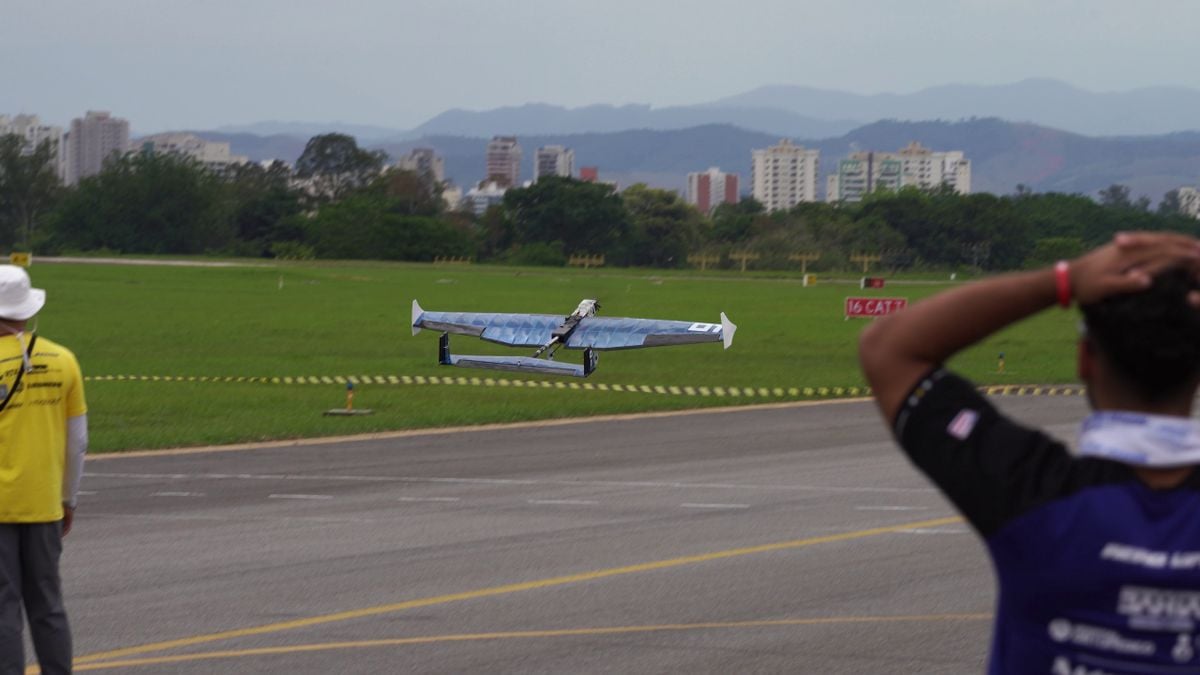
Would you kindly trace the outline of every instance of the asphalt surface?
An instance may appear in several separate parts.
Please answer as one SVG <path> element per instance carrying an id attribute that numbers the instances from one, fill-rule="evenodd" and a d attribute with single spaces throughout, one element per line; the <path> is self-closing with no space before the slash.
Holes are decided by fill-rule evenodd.
<path id="1" fill-rule="evenodd" d="M 221 452 L 94 458 L 88 463 L 75 530 L 66 540 L 63 569 L 79 672 L 212 673 L 956 673 L 981 672 L 989 639 L 994 580 L 981 544 L 945 502 L 893 447 L 873 407 L 863 401 L 425 435 Z M 1079 396 L 995 399 L 1018 417 L 1067 437 L 1085 411 Z"/>

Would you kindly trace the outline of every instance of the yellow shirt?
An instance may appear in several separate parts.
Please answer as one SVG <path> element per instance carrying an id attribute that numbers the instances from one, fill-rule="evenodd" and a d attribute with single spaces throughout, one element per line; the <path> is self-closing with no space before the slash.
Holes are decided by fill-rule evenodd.
<path id="1" fill-rule="evenodd" d="M 31 358 L 32 371 L 24 374 L 15 393 L 0 414 L 0 522 L 15 523 L 53 522 L 62 519 L 62 491 L 65 466 L 67 418 L 86 414 L 82 375 L 76 358 L 70 350 L 39 336 Z M 7 395 L 22 367 L 21 343 L 15 335 L 0 336 L 0 402 Z M 27 346 L 33 336 L 26 334 L 23 338 Z"/>

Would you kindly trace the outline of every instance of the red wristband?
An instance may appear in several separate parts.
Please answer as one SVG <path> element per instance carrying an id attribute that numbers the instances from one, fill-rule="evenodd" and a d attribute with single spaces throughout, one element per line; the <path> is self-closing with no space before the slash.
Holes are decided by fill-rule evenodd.
<path id="1" fill-rule="evenodd" d="M 1058 304 L 1064 308 L 1069 308 L 1071 304 L 1071 290 L 1069 270 L 1069 263 L 1065 260 L 1060 260 L 1055 264 L 1054 268 L 1056 287 L 1056 293 Z"/>

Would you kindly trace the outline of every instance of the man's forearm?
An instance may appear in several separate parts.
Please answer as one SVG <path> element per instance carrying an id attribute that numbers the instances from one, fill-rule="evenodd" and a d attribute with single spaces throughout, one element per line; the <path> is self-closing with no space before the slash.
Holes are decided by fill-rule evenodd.
<path id="1" fill-rule="evenodd" d="M 885 417 L 891 421 L 903 400 L 922 375 L 954 354 L 1007 326 L 1053 305 L 1056 299 L 1056 285 L 1054 269 L 1048 269 L 1010 274 L 972 283 L 934 296 L 911 306 L 903 311 L 878 319 L 864 330 L 860 342 L 860 358 L 864 372 Z"/>

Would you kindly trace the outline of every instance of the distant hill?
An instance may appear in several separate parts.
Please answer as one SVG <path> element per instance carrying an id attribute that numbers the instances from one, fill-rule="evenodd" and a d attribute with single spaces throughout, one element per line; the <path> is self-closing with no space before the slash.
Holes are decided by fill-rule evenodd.
<path id="1" fill-rule="evenodd" d="M 353 136 L 362 141 L 371 141 L 392 138 L 404 134 L 404 130 L 377 126 L 336 122 L 327 123 L 317 122 L 273 121 L 263 121 L 254 123 L 238 125 L 226 125 L 213 130 L 215 133 L 234 134 L 252 134 L 262 136 L 282 135 L 303 137 L 307 139 L 313 136 L 330 133 L 341 133 Z"/>
<path id="2" fill-rule="evenodd" d="M 880 121 L 828 139 L 796 141 L 821 150 L 822 190 L 825 175 L 836 168 L 837 162 L 855 150 L 896 151 L 915 140 L 934 150 L 963 150 L 972 162 L 973 191 L 1011 194 L 1019 182 L 1039 191 L 1056 191 L 1092 194 L 1116 182 L 1130 186 L 1133 195 L 1146 195 L 1157 201 L 1167 191 L 1183 185 L 1200 185 L 1200 131 L 1152 136 L 1095 138 L 1031 124 L 989 118 L 949 122 Z M 750 150 L 776 144 L 780 136 L 724 125 L 708 125 L 679 130 L 645 130 L 579 134 L 523 135 L 518 138 L 524 150 L 522 176 L 531 176 L 533 156 L 539 146 L 557 144 L 573 148 L 577 166 L 598 166 L 603 180 L 616 180 L 623 186 L 638 182 L 680 191 L 686 187 L 686 174 L 713 166 L 741 175 L 744 192 L 749 190 Z M 410 140 L 363 144 L 384 150 L 394 158 L 417 146 L 434 147 L 445 159 L 447 176 L 460 186 L 469 187 L 483 178 L 487 138 L 434 135 Z M 230 141 L 233 151 L 257 160 L 275 158 L 296 161 L 308 138 L 199 132 L 205 139 Z"/>
<path id="3" fill-rule="evenodd" d="M 1162 134 L 1187 130 L 1200 130 L 1200 90 L 1172 87 L 1149 87 L 1120 92 L 1091 92 L 1053 79 L 1028 79 L 1017 83 L 1002 85 L 948 85 L 930 88 L 907 94 L 861 94 L 799 86 L 766 86 L 715 101 L 714 106 L 765 108 L 787 111 L 820 119 L 840 119 L 957 120 L 975 117 L 993 117 L 1036 124 L 1093 136 Z"/>
<path id="4" fill-rule="evenodd" d="M 442 113 L 394 140 L 425 136 L 449 136 L 490 137 L 497 134 L 514 135 L 580 134 L 614 132 L 629 130 L 679 130 L 714 124 L 724 124 L 783 136 L 817 138 L 841 135 L 863 123 L 852 118 L 821 119 L 771 107 L 706 105 L 656 108 L 646 105 L 628 105 L 622 106 L 600 105 L 572 108 L 543 104 L 529 104 L 483 111 L 452 110 Z"/>

